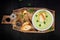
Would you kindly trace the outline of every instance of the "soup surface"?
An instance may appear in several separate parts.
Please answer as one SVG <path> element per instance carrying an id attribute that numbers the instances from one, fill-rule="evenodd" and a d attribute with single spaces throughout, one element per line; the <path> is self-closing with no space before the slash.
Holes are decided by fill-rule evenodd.
<path id="1" fill-rule="evenodd" d="M 35 28 L 42 31 L 45 30 L 49 29 L 50 27 L 51 26 L 52 26 L 53 21 L 53 17 L 50 11 L 46 10 L 40 10 L 38 11 L 33 15 L 32 22 Z"/>

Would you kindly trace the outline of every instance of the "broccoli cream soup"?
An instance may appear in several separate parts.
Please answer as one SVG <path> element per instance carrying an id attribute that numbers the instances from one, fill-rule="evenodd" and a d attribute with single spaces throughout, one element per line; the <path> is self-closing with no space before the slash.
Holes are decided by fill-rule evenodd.
<path id="1" fill-rule="evenodd" d="M 36 11 L 33 16 L 32 19 L 33 26 L 38 30 L 43 31 L 47 30 L 48 29 L 52 26 L 53 22 L 53 16 L 50 11 L 49 11 L 45 9 L 41 9 L 41 10 Z"/>

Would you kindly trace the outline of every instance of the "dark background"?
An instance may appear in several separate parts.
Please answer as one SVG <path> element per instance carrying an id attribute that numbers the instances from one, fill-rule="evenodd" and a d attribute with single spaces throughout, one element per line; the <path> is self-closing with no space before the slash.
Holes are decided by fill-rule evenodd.
<path id="1" fill-rule="evenodd" d="M 60 17 L 59 19 L 60 15 L 59 17 L 60 11 L 60 3 L 59 5 L 60 1 L 56 0 L 58 1 L 52 0 L 21 0 L 23 1 L 15 0 L 0 0 L 0 40 L 60 40 L 60 24 L 59 26 L 60 22 Z M 55 10 L 56 14 L 55 12 L 56 18 L 55 16 L 56 22 L 55 31 L 53 32 L 42 34 L 38 33 L 40 34 L 36 34 L 30 33 L 32 34 L 27 33 L 23 33 L 16 31 L 12 29 L 12 25 L 8 24 L 10 25 L 3 24 L 5 25 L 1 24 L 1 23 L 3 15 L 10 15 L 12 12 L 12 10 L 20 8 L 22 8 L 22 7 L 41 7 L 48 8 L 54 10 Z M 32 4 L 29 6 L 28 5 L 30 3 Z"/>

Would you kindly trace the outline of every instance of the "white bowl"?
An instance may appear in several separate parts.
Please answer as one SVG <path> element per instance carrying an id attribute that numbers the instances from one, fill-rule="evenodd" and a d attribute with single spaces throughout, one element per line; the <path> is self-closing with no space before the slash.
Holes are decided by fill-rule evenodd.
<path id="1" fill-rule="evenodd" d="M 39 9 L 41 10 L 37 10 L 34 14 L 32 18 L 32 23 L 35 29 L 42 31 L 48 30 L 52 25 L 54 21 L 54 18 L 51 12 L 45 9 Z M 51 24 L 46 28 L 42 30 L 39 28 L 38 29 L 34 23 L 34 21 L 33 21 L 35 16 L 38 12 L 43 11 L 43 10 L 48 12 L 51 16 L 52 20 Z"/>

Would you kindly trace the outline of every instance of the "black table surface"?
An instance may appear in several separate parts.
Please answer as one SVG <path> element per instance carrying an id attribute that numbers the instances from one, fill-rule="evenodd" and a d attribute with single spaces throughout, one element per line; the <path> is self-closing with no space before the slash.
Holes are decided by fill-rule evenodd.
<path id="1" fill-rule="evenodd" d="M 60 21 L 60 17 L 59 19 L 60 15 L 59 17 L 60 11 L 60 7 L 59 3 L 60 3 L 58 0 L 57 1 L 53 0 L 1 0 L 0 3 L 0 36 L 1 38 L 0 39 L 5 40 L 60 40 L 60 25 L 59 27 Z M 24 8 L 22 7 L 39 7 L 48 8 L 54 10 L 55 10 L 55 16 L 56 14 L 55 21 L 57 21 L 55 25 L 55 31 L 53 32 L 51 32 L 43 34 L 39 33 L 40 34 L 36 33 L 35 34 L 33 33 L 22 33 L 12 29 L 12 25 L 8 24 L 10 25 L 3 24 L 5 25 L 1 24 L 1 23 L 3 15 L 10 15 L 12 12 L 12 10 L 20 8 Z M 31 5 L 30 6 L 27 4 L 31 3 Z"/>

